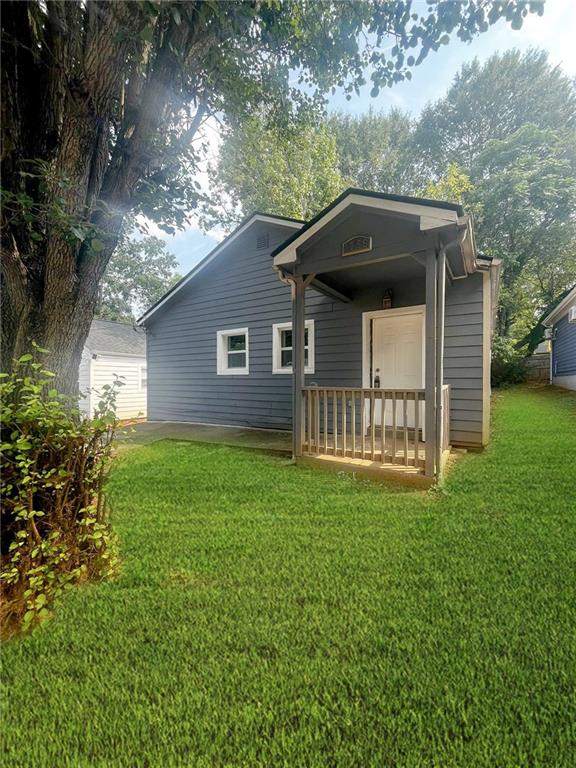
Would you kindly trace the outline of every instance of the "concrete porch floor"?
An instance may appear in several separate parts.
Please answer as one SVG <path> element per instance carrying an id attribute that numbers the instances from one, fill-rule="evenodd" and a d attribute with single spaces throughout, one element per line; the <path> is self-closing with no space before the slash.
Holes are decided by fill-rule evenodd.
<path id="1" fill-rule="evenodd" d="M 121 444 L 146 444 L 165 439 L 222 444 L 237 447 L 249 448 L 291 455 L 291 431 L 264 430 L 180 422 L 139 422 L 130 427 L 125 428 L 127 434 L 118 434 L 117 439 Z"/>

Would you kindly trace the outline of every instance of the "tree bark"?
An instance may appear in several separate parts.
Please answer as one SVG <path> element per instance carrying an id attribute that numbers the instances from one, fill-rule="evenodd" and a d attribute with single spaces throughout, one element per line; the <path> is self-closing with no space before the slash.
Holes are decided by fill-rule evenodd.
<path id="1" fill-rule="evenodd" d="M 3 371 L 10 371 L 14 359 L 29 351 L 33 341 L 49 351 L 43 363 L 56 374 L 55 385 L 65 393 L 77 393 L 79 362 L 97 303 L 99 283 L 120 236 L 124 216 L 131 207 L 135 189 L 144 171 L 139 161 L 152 134 L 148 131 L 135 152 L 128 141 L 117 141 L 124 149 L 114 165 L 110 161 L 116 135 L 123 135 L 121 99 L 126 75 L 138 50 L 139 35 L 146 22 L 140 3 L 90 1 L 86 3 L 49 1 L 44 12 L 35 2 L 5 2 L 2 23 L 3 152 L 2 159 L 3 187 L 11 196 L 28 195 L 36 205 L 32 221 L 24 219 L 9 204 L 2 210 L 2 346 L 0 363 Z M 30 177 L 29 157 L 42 160 L 42 172 Z M 164 93 L 154 103 L 161 116 L 169 91 L 164 80 Z M 78 224 L 84 227 L 79 236 L 73 233 Z M 160 82 L 155 84 L 155 94 L 162 90 Z M 95 235 L 98 249 L 91 244 Z"/>
<path id="2" fill-rule="evenodd" d="M 145 198 L 143 181 L 150 185 L 157 171 L 167 179 L 179 176 L 181 159 L 171 142 L 189 146 L 206 110 L 205 88 L 215 88 L 204 63 L 211 49 L 226 42 L 223 35 L 245 34 L 254 18 L 241 3 L 233 4 L 226 12 L 232 26 L 222 33 L 207 4 L 190 1 L 179 9 L 172 3 L 159 4 L 114 0 L 4 0 L 2 12 L 2 180 L 6 203 L 2 209 L 2 345 L 0 356 L 2 370 L 11 370 L 12 361 L 30 350 L 33 341 L 49 351 L 43 363 L 56 374 L 56 384 L 64 393 L 75 393 L 81 352 L 97 305 L 100 281 L 120 236 L 126 214 Z M 174 127 L 185 113 L 190 123 L 180 137 Z M 161 135 L 167 125 L 173 130 L 170 138 Z M 195 118 L 189 111 L 192 103 L 198 107 Z"/>

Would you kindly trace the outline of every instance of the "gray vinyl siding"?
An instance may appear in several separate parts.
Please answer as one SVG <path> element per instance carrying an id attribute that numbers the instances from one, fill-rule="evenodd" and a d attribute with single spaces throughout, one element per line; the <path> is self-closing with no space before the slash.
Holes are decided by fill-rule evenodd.
<path id="1" fill-rule="evenodd" d="M 455 444 L 482 446 L 483 402 L 483 355 L 484 343 L 483 292 L 484 288 L 483 275 L 478 272 L 463 280 L 455 281 L 446 287 L 445 329 L 444 382 L 451 385 L 451 442 Z"/>
<path id="2" fill-rule="evenodd" d="M 256 250 L 256 241 L 259 229 L 255 226 L 214 260 L 159 313 L 147 323 L 148 353 L 148 404 L 149 420 L 172 420 L 272 428 L 289 428 L 291 419 L 291 379 L 290 375 L 272 374 L 272 323 L 291 321 L 291 300 L 289 287 L 281 283 L 272 269 L 270 251 L 294 230 L 267 226 L 271 240 L 268 249 Z M 249 328 L 249 375 L 217 375 L 217 331 L 242 327 Z M 324 299 L 317 297 L 313 303 L 322 305 Z"/>
<path id="3" fill-rule="evenodd" d="M 553 377 L 567 376 L 576 374 L 576 323 L 568 323 L 568 314 L 565 314 L 554 326 L 554 338 L 552 348 L 552 369 Z"/>
<path id="4" fill-rule="evenodd" d="M 272 373 L 272 324 L 292 321 L 290 289 L 273 272 L 270 251 L 289 234 L 285 228 L 268 226 L 271 242 L 267 250 L 256 250 L 256 227 L 250 229 L 240 241 L 235 241 L 147 322 L 148 378 L 148 419 L 161 421 L 169 420 L 284 429 L 291 428 L 291 375 Z M 445 382 L 452 384 L 453 443 L 480 445 L 482 433 L 482 275 L 447 286 Z M 306 317 L 315 319 L 315 372 L 306 376 L 306 383 L 322 386 L 362 387 L 362 312 L 381 309 L 381 292 L 366 292 L 348 304 L 308 289 L 306 299 Z M 217 331 L 243 327 L 249 328 L 249 375 L 217 375 Z M 393 286 L 395 306 L 424 304 L 424 270 L 419 276 Z"/>

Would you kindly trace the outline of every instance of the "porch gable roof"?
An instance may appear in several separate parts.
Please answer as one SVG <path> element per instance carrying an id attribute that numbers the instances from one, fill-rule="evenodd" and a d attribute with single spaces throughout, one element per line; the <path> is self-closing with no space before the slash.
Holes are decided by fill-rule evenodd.
<path id="1" fill-rule="evenodd" d="M 349 188 L 299 230 L 272 251 L 274 266 L 279 268 L 293 264 L 299 260 L 297 249 L 316 235 L 330 222 L 334 220 L 351 206 L 358 206 L 401 218 L 407 216 L 419 219 L 419 228 L 422 234 L 451 227 L 464 232 L 461 244 L 462 255 L 465 265 L 465 274 L 474 271 L 475 251 L 473 235 L 470 219 L 465 214 L 461 205 L 442 201 L 376 192 L 353 188 Z"/>

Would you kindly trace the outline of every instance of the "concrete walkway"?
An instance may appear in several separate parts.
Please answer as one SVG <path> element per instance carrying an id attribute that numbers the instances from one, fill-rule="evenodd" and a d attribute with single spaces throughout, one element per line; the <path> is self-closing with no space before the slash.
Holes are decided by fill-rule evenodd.
<path id="1" fill-rule="evenodd" d="M 217 443 L 231 446 L 258 449 L 291 455 L 291 433 L 287 431 L 264 430 L 196 424 L 181 422 L 141 422 L 126 428 L 126 434 L 118 434 L 117 439 L 121 442 L 127 444 L 145 444 L 165 439 L 179 440 L 197 442 Z"/>

